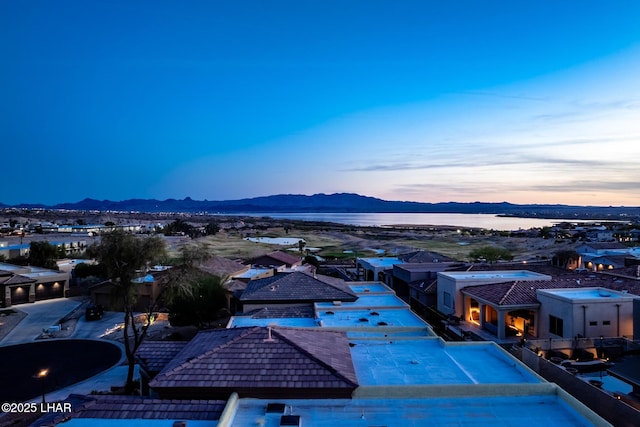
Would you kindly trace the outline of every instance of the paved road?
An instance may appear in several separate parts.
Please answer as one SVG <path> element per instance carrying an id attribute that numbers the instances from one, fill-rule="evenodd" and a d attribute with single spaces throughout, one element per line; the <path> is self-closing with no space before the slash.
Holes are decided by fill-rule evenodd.
<path id="1" fill-rule="evenodd" d="M 40 301 L 30 304 L 22 304 L 11 307 L 28 314 L 8 335 L 0 341 L 0 345 L 4 346 L 32 342 L 40 335 L 45 328 L 58 324 L 59 320 L 81 305 L 81 301 L 63 298 L 59 299 Z"/>

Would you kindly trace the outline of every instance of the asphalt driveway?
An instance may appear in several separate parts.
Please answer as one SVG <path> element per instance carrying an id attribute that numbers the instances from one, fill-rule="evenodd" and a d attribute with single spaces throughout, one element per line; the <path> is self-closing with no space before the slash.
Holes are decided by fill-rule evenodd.
<path id="1" fill-rule="evenodd" d="M 124 322 L 124 313 L 118 312 L 105 311 L 103 315 L 102 319 L 87 321 L 83 314 L 77 321 L 74 332 L 71 334 L 71 338 L 78 339 L 96 339 L 100 338 L 110 329 Z"/>

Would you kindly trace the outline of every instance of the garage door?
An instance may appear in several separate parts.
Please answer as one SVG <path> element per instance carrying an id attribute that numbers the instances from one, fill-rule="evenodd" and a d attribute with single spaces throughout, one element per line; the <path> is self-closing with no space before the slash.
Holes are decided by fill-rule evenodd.
<path id="1" fill-rule="evenodd" d="M 29 286 L 20 286 L 16 287 L 11 287 L 11 303 L 12 305 L 25 303 L 29 302 Z"/>
<path id="2" fill-rule="evenodd" d="M 63 297 L 64 287 L 58 282 L 53 283 L 35 284 L 35 297 L 36 301 Z"/>

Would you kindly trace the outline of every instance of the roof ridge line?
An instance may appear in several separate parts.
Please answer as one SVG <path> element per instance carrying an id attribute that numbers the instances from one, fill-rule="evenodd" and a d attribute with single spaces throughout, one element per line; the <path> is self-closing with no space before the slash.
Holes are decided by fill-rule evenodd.
<path id="1" fill-rule="evenodd" d="M 157 375 L 154 379 L 155 380 L 162 375 L 163 376 L 168 378 L 175 373 L 185 369 L 187 365 L 194 361 L 199 360 L 211 354 L 215 353 L 219 350 L 228 346 L 232 343 L 245 336 L 257 329 L 262 328 L 258 326 L 254 326 L 252 327 L 246 327 L 245 331 L 237 335 L 237 336 L 221 345 L 214 348 L 208 350 L 194 357 L 187 360 L 173 368 L 167 373 L 161 373 Z M 220 331 L 225 329 L 218 330 L 212 330 L 212 332 L 216 331 Z"/>
<path id="2" fill-rule="evenodd" d="M 348 285 L 343 281 L 343 285 L 347 287 L 343 289 L 338 283 L 334 283 L 320 279 L 314 274 L 313 275 L 303 272 L 299 273 L 304 274 L 309 277 L 325 285 L 332 287 L 332 288 L 341 292 L 348 295 L 357 297 L 356 293 L 349 290 Z"/>
<path id="3" fill-rule="evenodd" d="M 506 299 L 514 289 L 518 283 L 518 281 L 516 280 L 507 291 L 500 300 L 498 305 L 502 305 L 505 301 Z"/>
<path id="4" fill-rule="evenodd" d="M 272 332 L 274 332 L 283 340 L 297 349 L 303 353 L 308 357 L 325 368 L 344 381 L 357 387 L 359 384 L 348 378 L 340 372 L 335 368 L 323 360 L 319 358 L 302 347 L 287 337 L 280 333 L 278 333 L 278 328 L 272 328 Z M 322 331 L 320 330 L 316 332 L 329 333 L 334 333 L 341 334 L 337 331 Z M 303 330 L 303 328 L 291 328 L 289 329 Z M 355 373 L 355 367 L 354 369 L 354 375 Z M 357 382 L 357 375 L 356 380 Z M 353 360 L 352 363 L 353 366 Z"/>

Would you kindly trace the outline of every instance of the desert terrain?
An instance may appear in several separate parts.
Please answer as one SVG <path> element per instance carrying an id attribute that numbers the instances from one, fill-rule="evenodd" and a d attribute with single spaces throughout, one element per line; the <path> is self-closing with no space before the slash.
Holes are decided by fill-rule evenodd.
<path id="1" fill-rule="evenodd" d="M 155 214 L 95 213 L 87 214 L 76 212 L 41 212 L 30 215 L 0 216 L 0 221 L 7 221 L 11 218 L 23 224 L 44 221 L 55 222 L 61 224 L 81 220 L 88 224 L 103 224 L 109 221 L 118 224 L 167 224 L 178 218 L 197 227 L 213 221 L 220 225 L 220 233 L 192 239 L 187 236 L 164 236 L 171 256 L 177 255 L 178 250 L 182 245 L 193 244 L 205 245 L 211 254 L 234 259 L 248 259 L 275 250 L 299 251 L 299 244 L 280 244 L 249 241 L 248 238 L 285 238 L 290 241 L 304 240 L 304 249 L 322 258 L 344 258 L 382 256 L 392 256 L 421 249 L 436 252 L 463 261 L 468 260 L 469 253 L 477 247 L 494 246 L 509 250 L 516 261 L 528 261 L 549 259 L 557 251 L 573 248 L 570 240 L 545 239 L 538 237 L 517 237 L 505 232 L 443 226 L 428 226 L 360 227 L 329 223 L 310 222 L 251 217 L 209 217 L 197 215 L 171 214 Z M 0 242 L 9 245 L 28 243 L 33 240 L 46 240 L 52 242 L 85 240 L 88 245 L 99 241 L 99 236 L 56 234 L 26 234 L 22 236 L 8 235 L 0 236 Z"/>

